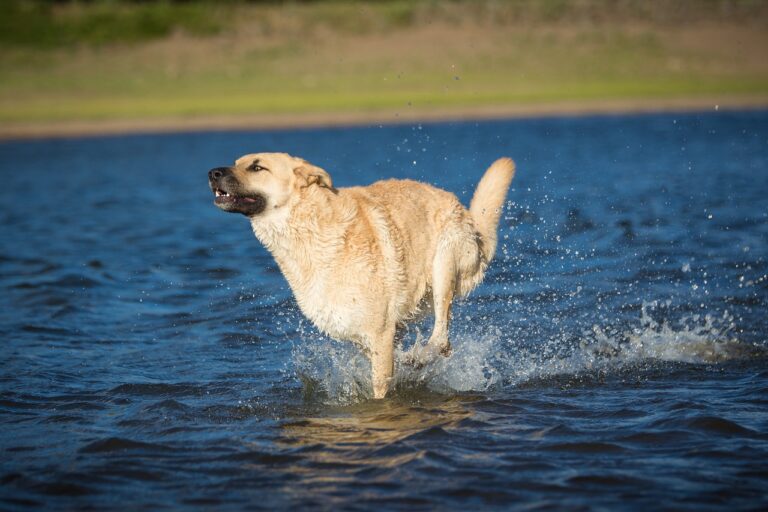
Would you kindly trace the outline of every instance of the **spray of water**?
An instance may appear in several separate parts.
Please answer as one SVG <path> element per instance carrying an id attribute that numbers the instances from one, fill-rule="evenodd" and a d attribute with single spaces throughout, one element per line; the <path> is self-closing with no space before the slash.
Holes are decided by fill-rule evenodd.
<path id="1" fill-rule="evenodd" d="M 635 324 L 623 329 L 595 326 L 582 333 L 538 340 L 524 339 L 519 334 L 511 335 L 500 327 L 493 326 L 482 328 L 466 323 L 457 322 L 453 339 L 453 354 L 447 358 L 436 356 L 423 366 L 417 367 L 409 363 L 413 350 L 424 350 L 425 338 L 417 331 L 412 341 L 397 349 L 393 387 L 395 393 L 406 394 L 415 390 L 450 394 L 460 392 L 485 392 L 509 386 L 517 386 L 531 381 L 560 376 L 571 376 L 598 371 L 608 372 L 647 361 L 658 361 L 706 364 L 740 358 L 764 356 L 764 349 L 737 341 L 730 334 L 734 327 L 733 318 L 726 312 L 720 317 L 692 315 L 675 322 L 654 320 L 654 311 L 664 307 L 654 302 L 643 304 L 640 317 Z M 293 348 L 293 364 L 308 393 L 330 403 L 346 404 L 371 398 L 370 364 L 365 356 L 353 345 L 328 339 L 319 335 L 309 335 Z"/>

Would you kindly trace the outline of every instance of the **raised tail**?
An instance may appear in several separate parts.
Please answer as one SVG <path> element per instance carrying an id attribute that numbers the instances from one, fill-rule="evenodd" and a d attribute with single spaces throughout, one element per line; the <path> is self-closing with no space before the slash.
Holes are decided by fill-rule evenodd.
<path id="1" fill-rule="evenodd" d="M 508 189 L 515 173 L 515 163 L 509 158 L 504 157 L 497 160 L 492 164 L 481 179 L 472 198 L 469 210 L 482 241 L 484 255 L 487 263 L 493 258 L 497 243 L 497 228 Z"/>

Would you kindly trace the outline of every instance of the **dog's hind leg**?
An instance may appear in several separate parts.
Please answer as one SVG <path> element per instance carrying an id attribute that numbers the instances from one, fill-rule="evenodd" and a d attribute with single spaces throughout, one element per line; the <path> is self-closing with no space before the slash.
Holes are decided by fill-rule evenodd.
<path id="1" fill-rule="evenodd" d="M 457 274 L 456 263 L 453 247 L 447 243 L 440 243 L 433 262 L 432 275 L 432 291 L 435 320 L 433 330 L 428 343 L 429 348 L 437 351 L 444 356 L 450 355 L 452 349 L 448 337 L 448 332 L 452 302 L 455 291 Z"/>

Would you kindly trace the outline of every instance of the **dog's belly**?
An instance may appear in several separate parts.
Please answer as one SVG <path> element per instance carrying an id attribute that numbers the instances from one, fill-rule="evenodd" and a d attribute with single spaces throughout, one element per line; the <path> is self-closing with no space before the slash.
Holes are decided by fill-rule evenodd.
<path id="1" fill-rule="evenodd" d="M 365 302 L 358 297 L 354 290 L 346 290 L 325 286 L 309 286 L 294 292 L 303 314 L 313 322 L 317 328 L 326 334 L 339 340 L 350 341 L 363 346 L 367 346 L 364 327 L 368 314 Z"/>
<path id="2" fill-rule="evenodd" d="M 340 287 L 337 280 L 327 284 L 317 279 L 293 290 L 303 314 L 312 321 L 315 326 L 326 334 L 338 340 L 349 341 L 367 350 L 380 327 L 387 321 L 397 326 L 404 324 L 431 312 L 431 305 L 427 299 L 429 295 L 427 286 L 423 283 L 412 290 L 398 289 L 373 289 L 370 285 L 370 280 L 363 280 Z"/>

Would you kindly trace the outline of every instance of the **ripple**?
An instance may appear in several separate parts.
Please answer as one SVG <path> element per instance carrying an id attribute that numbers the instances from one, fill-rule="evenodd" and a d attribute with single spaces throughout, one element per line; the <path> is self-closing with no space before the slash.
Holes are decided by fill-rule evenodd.
<path id="1" fill-rule="evenodd" d="M 576 486 L 593 487 L 629 487 L 636 488 L 639 486 L 646 486 L 650 483 L 647 480 L 619 475 L 605 474 L 588 474 L 571 477 L 567 481 L 568 483 Z"/>
<path id="2" fill-rule="evenodd" d="M 35 409 L 44 408 L 45 406 L 41 404 L 37 403 L 33 403 L 26 401 L 21 401 L 6 399 L 0 399 L 0 407 L 6 407 L 12 409 Z"/>
<path id="3" fill-rule="evenodd" d="M 572 443 L 561 443 L 545 445 L 541 448 L 547 451 L 557 451 L 579 453 L 620 453 L 626 451 L 625 449 L 618 445 L 610 443 L 598 442 L 574 442 Z"/>
<path id="4" fill-rule="evenodd" d="M 36 334 L 42 334 L 47 336 L 59 338 L 63 337 L 67 338 L 81 334 L 78 331 L 69 329 L 38 325 L 23 325 L 20 329 L 21 331 Z"/>
<path id="5" fill-rule="evenodd" d="M 124 462 L 119 464 L 111 464 L 108 466 L 101 468 L 102 473 L 111 477 L 123 478 L 131 481 L 148 482 L 153 482 L 166 481 L 169 479 L 167 475 L 162 472 L 145 469 L 126 467 Z"/>
<path id="6" fill-rule="evenodd" d="M 644 444 L 654 446 L 664 446 L 670 444 L 681 443 L 690 440 L 690 433 L 682 430 L 663 430 L 665 431 L 637 432 L 621 438 L 618 441 L 625 443 L 633 443 Z"/>
<path id="7" fill-rule="evenodd" d="M 137 450 L 150 452 L 167 451 L 173 451 L 172 448 L 160 444 L 135 441 L 128 439 L 116 437 L 111 437 L 106 439 L 95 441 L 86 445 L 80 449 L 80 453 L 103 453 L 127 451 L 135 451 Z"/>
<path id="8" fill-rule="evenodd" d="M 586 216 L 579 208 L 571 208 L 566 215 L 566 220 L 563 224 L 564 230 L 564 234 L 570 235 L 583 233 L 589 231 L 594 230 L 596 226 L 593 221 Z"/>
<path id="9" fill-rule="evenodd" d="M 453 436 L 443 428 L 438 426 L 434 426 L 424 430 L 411 435 L 404 439 L 414 441 L 423 440 L 427 440 L 432 441 L 444 439 L 449 439 Z"/>
<path id="10" fill-rule="evenodd" d="M 45 281 L 25 282 L 19 283 L 13 286 L 13 288 L 20 289 L 55 288 L 60 288 L 69 290 L 74 289 L 86 289 L 101 286 L 101 282 L 82 274 L 68 274 L 57 279 Z"/>
<path id="11" fill-rule="evenodd" d="M 744 427 L 733 421 L 728 420 L 724 418 L 715 416 L 698 416 L 693 418 L 688 419 L 684 423 L 688 428 L 708 433 L 717 434 L 725 436 L 753 437 L 761 435 L 752 429 Z"/>
<path id="12" fill-rule="evenodd" d="M 134 396 L 138 397 L 159 396 L 199 396 L 206 393 L 206 388 L 197 385 L 181 383 L 176 384 L 158 383 L 131 383 L 129 384 L 122 384 L 111 389 L 109 393 L 114 394 Z"/>
<path id="13" fill-rule="evenodd" d="M 47 417 L 44 421 L 44 423 L 51 423 L 55 424 L 60 423 L 66 423 L 81 422 L 85 419 L 81 416 L 69 415 L 54 415 Z"/>
<path id="14" fill-rule="evenodd" d="M 304 460 L 304 456 L 285 453 L 270 453 L 254 451 L 248 452 L 240 452 L 233 454 L 220 457 L 214 460 L 241 462 L 248 462 L 256 464 L 270 465 L 282 465 L 297 462 Z"/>
<path id="15" fill-rule="evenodd" d="M 98 491 L 92 488 L 77 483 L 65 482 L 55 482 L 40 483 L 32 486 L 34 489 L 42 494 L 52 496 L 71 496 L 69 497 L 85 496 L 98 493 Z"/>
<path id="16" fill-rule="evenodd" d="M 708 435 L 715 435 L 729 437 L 758 437 L 762 435 L 751 429 L 744 427 L 733 421 L 717 416 L 710 416 L 698 415 L 693 417 L 681 418 L 670 418 L 657 421 L 652 424 L 652 428 L 659 429 L 683 430 Z"/>
<path id="17" fill-rule="evenodd" d="M 182 412 L 189 411 L 190 407 L 182 403 L 172 399 L 168 399 L 160 402 L 155 403 L 149 406 L 144 410 L 149 411 L 167 411 Z"/>

